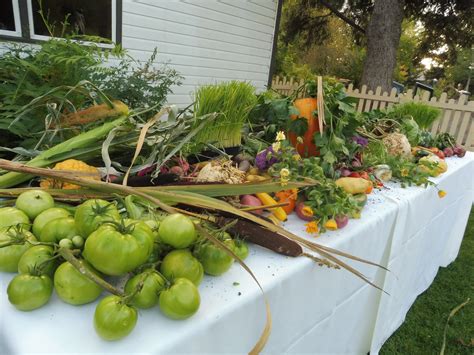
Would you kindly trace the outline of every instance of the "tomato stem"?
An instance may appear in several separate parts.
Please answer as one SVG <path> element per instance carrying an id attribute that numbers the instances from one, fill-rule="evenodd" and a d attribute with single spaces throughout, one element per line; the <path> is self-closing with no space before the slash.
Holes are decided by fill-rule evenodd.
<path id="1" fill-rule="evenodd" d="M 64 259 L 72 264 L 80 273 L 88 278 L 100 286 L 107 291 L 115 295 L 122 297 L 124 296 L 124 293 L 103 279 L 92 272 L 83 265 L 74 255 L 72 250 L 64 248 L 59 248 L 58 252 Z"/>

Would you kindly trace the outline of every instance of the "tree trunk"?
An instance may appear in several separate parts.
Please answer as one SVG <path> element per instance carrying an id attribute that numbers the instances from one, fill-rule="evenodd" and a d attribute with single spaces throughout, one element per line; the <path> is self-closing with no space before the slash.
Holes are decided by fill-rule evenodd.
<path id="1" fill-rule="evenodd" d="M 396 56 L 401 34 L 401 26 L 404 16 L 403 12 L 404 0 L 376 0 L 371 18 L 366 31 L 367 39 L 367 53 L 362 78 L 362 84 L 365 84 L 370 90 L 375 90 L 377 86 L 381 86 L 383 91 L 390 92 L 392 85 L 392 80 L 396 62 Z"/>

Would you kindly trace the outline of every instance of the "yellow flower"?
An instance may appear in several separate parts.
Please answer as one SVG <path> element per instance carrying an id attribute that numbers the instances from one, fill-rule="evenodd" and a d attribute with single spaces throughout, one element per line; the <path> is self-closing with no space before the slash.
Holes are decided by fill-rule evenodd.
<path id="1" fill-rule="evenodd" d="M 283 131 L 281 131 L 277 132 L 277 133 L 275 141 L 277 142 L 282 141 L 286 139 L 286 137 Z"/>
<path id="2" fill-rule="evenodd" d="M 297 161 L 301 160 L 301 156 L 298 154 L 294 154 L 293 157 L 294 160 Z"/>
<path id="3" fill-rule="evenodd" d="M 282 168 L 280 171 L 280 175 L 282 178 L 286 178 L 289 177 L 290 173 L 289 169 L 285 168 Z"/>
<path id="4" fill-rule="evenodd" d="M 279 151 L 281 146 L 281 143 L 280 142 L 276 142 L 272 144 L 272 148 L 275 153 Z"/>
<path id="5" fill-rule="evenodd" d="M 310 234 L 315 234 L 319 232 L 319 228 L 318 227 L 317 222 L 313 221 L 310 222 L 305 224 L 306 228 L 306 232 Z"/>
<path id="6" fill-rule="evenodd" d="M 403 177 L 407 177 L 409 174 L 409 172 L 407 168 L 405 168 L 401 170 L 401 176 Z"/>
<path id="7" fill-rule="evenodd" d="M 337 224 L 337 222 L 333 219 L 329 219 L 325 224 L 325 228 L 329 230 L 336 230 L 338 229 Z"/>
<path id="8" fill-rule="evenodd" d="M 447 195 L 446 191 L 442 190 L 439 190 L 438 193 L 439 198 L 443 198 Z"/>
<path id="9" fill-rule="evenodd" d="M 303 137 L 299 136 L 297 138 L 297 143 L 302 144 L 304 143 Z"/>
<path id="10" fill-rule="evenodd" d="M 310 217 L 314 215 L 314 213 L 311 207 L 307 206 L 304 206 L 302 209 L 302 214 L 305 216 Z"/>

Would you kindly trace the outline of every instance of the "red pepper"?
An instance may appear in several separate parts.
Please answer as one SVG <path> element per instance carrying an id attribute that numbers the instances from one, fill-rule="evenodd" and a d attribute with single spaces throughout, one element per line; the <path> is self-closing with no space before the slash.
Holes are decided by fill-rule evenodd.
<path id="1" fill-rule="evenodd" d="M 357 172 L 353 172 L 348 176 L 350 177 L 359 178 L 361 177 L 359 173 Z"/>

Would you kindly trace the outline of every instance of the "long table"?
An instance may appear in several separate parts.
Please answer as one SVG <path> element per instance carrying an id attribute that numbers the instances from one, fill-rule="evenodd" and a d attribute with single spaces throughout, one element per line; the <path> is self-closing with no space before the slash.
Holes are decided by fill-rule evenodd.
<path id="1" fill-rule="evenodd" d="M 345 260 L 383 289 L 384 293 L 367 284 L 347 271 L 318 266 L 315 262 L 305 257 L 292 258 L 279 255 L 254 245 L 246 262 L 261 283 L 271 307 L 273 322 L 272 331 L 264 352 L 272 353 L 367 354 L 377 354 L 385 341 L 403 322 L 406 314 L 418 295 L 428 288 L 440 267 L 450 264 L 457 256 L 474 197 L 474 152 L 463 158 L 448 158 L 448 172 L 433 180 L 439 188 L 447 191 L 447 196 L 440 200 L 435 186 L 401 188 L 394 183 L 370 195 L 360 220 L 351 220 L 345 229 L 328 232 L 317 238 L 306 234 L 304 223 L 291 215 L 284 228 L 318 243 L 373 261 L 390 269 L 389 273 L 379 268 L 349 260 Z M 217 278 L 206 276 L 200 287 L 201 306 L 197 314 L 185 321 L 173 321 L 164 317 L 157 308 L 139 312 L 139 320 L 132 334 L 119 342 L 102 341 L 94 332 L 92 320 L 96 302 L 78 307 L 67 305 L 59 300 L 55 294 L 47 305 L 32 312 L 19 312 L 7 301 L 6 288 L 14 274 L 0 273 L 0 354 L 21 353 L 109 353 L 144 354 L 169 353 L 247 353 L 258 339 L 265 323 L 264 301 L 252 278 L 236 263 L 227 274 Z"/>

